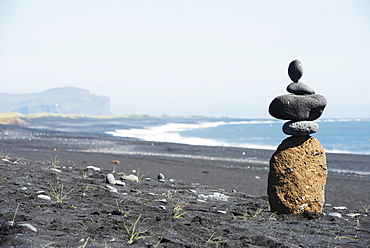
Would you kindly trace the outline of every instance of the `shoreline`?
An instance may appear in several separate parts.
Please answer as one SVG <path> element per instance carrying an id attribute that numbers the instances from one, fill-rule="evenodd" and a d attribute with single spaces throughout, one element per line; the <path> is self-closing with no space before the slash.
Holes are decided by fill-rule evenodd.
<path id="1" fill-rule="evenodd" d="M 258 196 L 266 196 L 268 169 L 268 162 L 274 151 L 269 150 L 229 147 L 199 146 L 173 143 L 155 142 L 127 139 L 101 134 L 55 132 L 48 130 L 33 129 L 28 127 L 11 125 L 12 126 L 2 126 L 2 132 L 0 149 L 13 156 L 33 160 L 48 160 L 57 155 L 59 160 L 64 163 L 72 163 L 80 167 L 98 160 L 102 168 L 113 170 L 114 166 L 110 161 L 117 160 L 122 162 L 115 167 L 125 167 L 140 171 L 144 174 L 151 176 L 159 171 L 163 173 L 168 177 L 183 181 L 204 184 L 225 189 L 227 191 L 235 191 Z M 326 189 L 326 202 L 335 205 L 342 205 L 357 209 L 361 208 L 360 202 L 368 198 L 368 190 L 370 186 L 370 176 L 350 173 L 336 173 L 333 165 L 342 165 L 355 164 L 360 168 L 368 169 L 370 155 L 337 154 L 327 153 L 327 162 L 329 170 Z"/>

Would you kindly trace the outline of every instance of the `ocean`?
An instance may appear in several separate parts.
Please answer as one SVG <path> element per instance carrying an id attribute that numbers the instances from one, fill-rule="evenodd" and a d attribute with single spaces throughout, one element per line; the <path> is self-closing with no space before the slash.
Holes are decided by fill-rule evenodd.
<path id="1" fill-rule="evenodd" d="M 114 136 L 134 138 L 148 141 L 169 142 L 196 145 L 217 146 L 240 147 L 275 150 L 282 140 L 289 137 L 282 132 L 282 126 L 285 122 L 278 120 L 256 119 L 231 119 L 225 118 L 224 120 L 220 119 L 213 121 L 203 121 L 191 123 L 185 121 L 182 123 L 178 121 L 174 123 L 170 122 L 141 128 L 129 128 L 106 132 Z M 370 119 L 321 119 L 316 121 L 319 125 L 319 131 L 311 135 L 320 141 L 326 152 L 350 154 L 355 154 L 370 155 Z"/>

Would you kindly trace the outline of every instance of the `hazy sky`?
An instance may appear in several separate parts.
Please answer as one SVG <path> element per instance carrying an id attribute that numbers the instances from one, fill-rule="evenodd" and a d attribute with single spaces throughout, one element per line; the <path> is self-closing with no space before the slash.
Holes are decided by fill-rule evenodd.
<path id="1" fill-rule="evenodd" d="M 287 93 L 285 89 L 290 82 L 287 72 L 288 63 L 297 58 L 301 60 L 305 71 L 301 80 L 328 99 L 328 105 L 322 117 L 370 117 L 370 0 L 291 1 L 175 0 L 162 1 L 122 0 L 64 0 L 58 1 L 42 0 L 0 0 L 0 92 L 11 93 L 34 93 L 57 87 L 72 86 L 90 90 L 93 94 L 109 96 L 111 100 L 111 109 L 114 114 L 151 114 L 223 116 L 249 118 L 269 118 L 268 106 L 275 96 Z"/>

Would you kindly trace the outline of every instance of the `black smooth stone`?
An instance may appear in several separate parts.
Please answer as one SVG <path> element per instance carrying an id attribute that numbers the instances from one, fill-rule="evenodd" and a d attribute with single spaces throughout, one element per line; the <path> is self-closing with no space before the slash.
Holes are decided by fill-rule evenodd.
<path id="1" fill-rule="evenodd" d="M 306 95 L 302 95 L 286 94 L 278 96 L 270 103 L 269 110 L 270 115 L 277 119 L 298 121 L 302 121 L 306 120 L 311 121 L 319 118 L 322 114 L 327 104 L 327 99 L 323 96 L 318 94 Z"/>
<path id="2" fill-rule="evenodd" d="M 301 77 L 302 77 L 303 73 L 303 68 L 302 64 L 300 60 L 293 60 L 289 65 L 288 70 L 288 74 L 290 78 L 293 82 L 298 82 Z"/>
<path id="3" fill-rule="evenodd" d="M 311 88 L 305 84 L 301 82 L 296 82 L 298 83 L 290 83 L 287 87 L 287 91 L 294 94 L 301 95 L 308 95 L 315 94 L 315 91 Z"/>

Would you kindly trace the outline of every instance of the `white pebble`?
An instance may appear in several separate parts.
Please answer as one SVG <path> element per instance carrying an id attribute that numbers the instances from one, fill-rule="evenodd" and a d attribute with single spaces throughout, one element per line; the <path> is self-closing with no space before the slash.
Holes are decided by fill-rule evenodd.
<path id="1" fill-rule="evenodd" d="M 334 207 L 335 210 L 345 210 L 348 208 L 344 206 L 337 206 L 339 207 Z"/>
<path id="2" fill-rule="evenodd" d="M 63 172 L 61 170 L 54 168 L 49 169 L 56 172 L 60 172 L 58 173 Z"/>
<path id="3" fill-rule="evenodd" d="M 90 169 L 94 171 L 100 171 L 101 169 L 101 168 L 93 166 L 88 166 L 87 165 L 86 170 Z"/>
<path id="4" fill-rule="evenodd" d="M 224 201 L 228 201 L 228 196 L 225 195 L 217 192 L 215 193 L 212 194 L 214 195 L 209 195 L 199 194 L 198 197 L 199 199 L 204 200 L 215 200 Z"/>
<path id="5" fill-rule="evenodd" d="M 259 180 L 261 178 L 258 176 L 254 176 L 256 177 L 254 178 Z"/>
<path id="6" fill-rule="evenodd" d="M 33 225 L 26 223 L 24 224 L 19 224 L 19 226 L 23 226 L 26 227 L 35 232 L 37 232 L 37 230 Z"/>
<path id="7" fill-rule="evenodd" d="M 166 210 L 166 207 L 162 205 L 160 205 L 159 208 L 165 210 Z"/>
<path id="8" fill-rule="evenodd" d="M 52 200 L 50 196 L 44 195 L 38 195 L 37 197 L 41 199 L 51 201 Z"/>
<path id="9" fill-rule="evenodd" d="M 218 210 L 217 213 L 227 214 L 226 213 L 228 212 L 223 210 Z"/>
<path id="10" fill-rule="evenodd" d="M 107 174 L 106 177 L 106 182 L 110 184 L 115 184 L 115 180 L 116 181 L 113 175 L 114 174 Z"/>
<path id="11" fill-rule="evenodd" d="M 18 189 L 21 190 L 23 191 L 28 189 L 26 188 L 28 187 L 22 187 Z"/>
<path id="12" fill-rule="evenodd" d="M 190 189 L 189 188 L 189 192 L 194 193 L 196 193 L 196 190 Z"/>
<path id="13" fill-rule="evenodd" d="M 139 180 L 139 178 L 135 175 L 131 174 L 129 175 L 125 175 L 121 176 L 121 179 L 124 180 L 128 180 L 136 182 L 140 181 Z"/>
<path id="14" fill-rule="evenodd" d="M 359 216 L 361 216 L 361 214 L 357 213 L 349 213 L 345 215 L 348 216 L 352 218 Z"/>
<path id="15" fill-rule="evenodd" d="M 339 213 L 333 212 L 334 213 L 329 213 L 328 216 L 341 218 L 343 216 Z"/>
<path id="16" fill-rule="evenodd" d="M 119 181 L 121 180 L 116 180 L 115 183 L 115 185 L 124 186 L 125 186 L 125 182 Z"/>
<path id="17" fill-rule="evenodd" d="M 109 189 L 109 192 L 116 193 L 118 193 L 117 189 L 115 187 L 108 185 L 105 186 Z"/>

